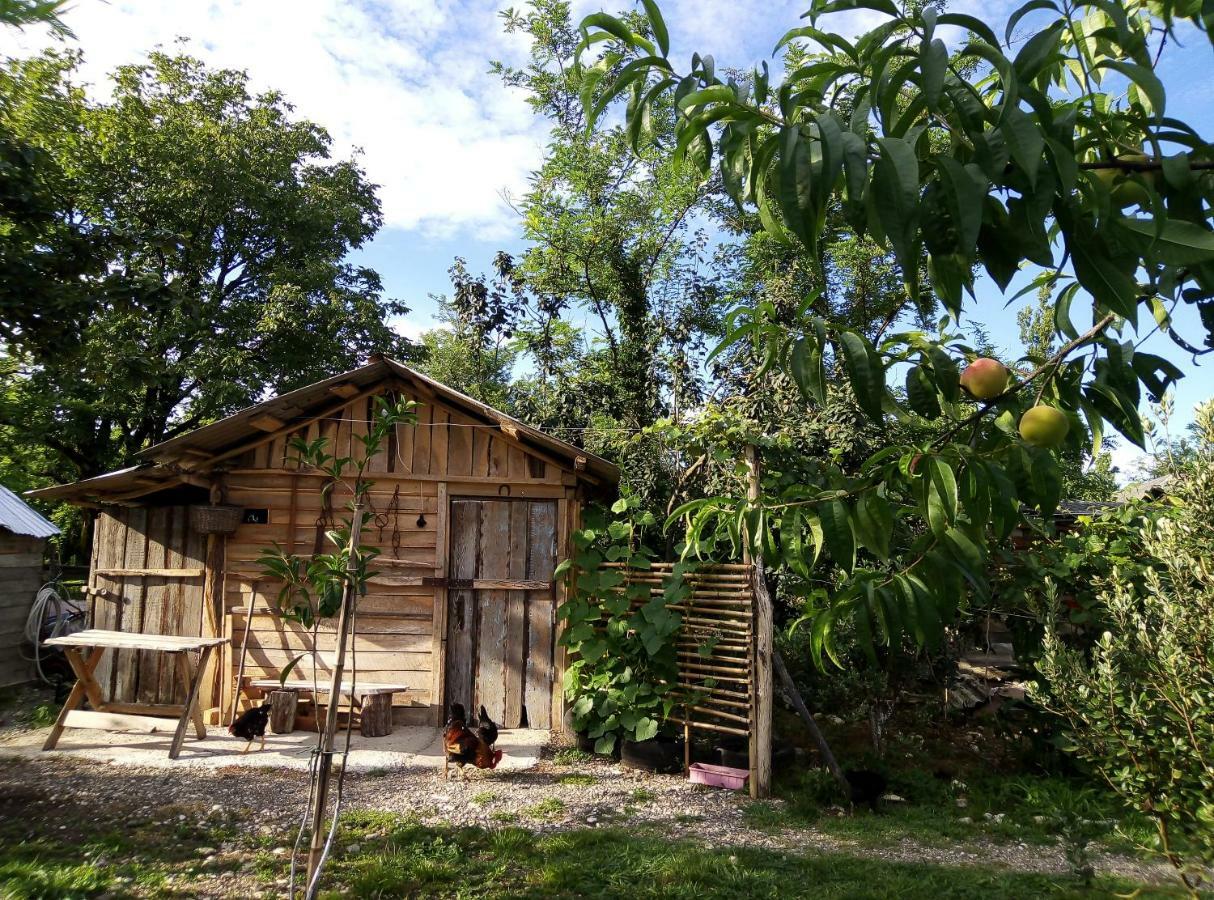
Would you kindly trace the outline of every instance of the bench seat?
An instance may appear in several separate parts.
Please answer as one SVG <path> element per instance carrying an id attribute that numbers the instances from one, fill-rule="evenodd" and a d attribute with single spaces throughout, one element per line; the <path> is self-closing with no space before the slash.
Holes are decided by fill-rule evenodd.
<path id="1" fill-rule="evenodd" d="M 329 694 L 332 682 L 323 679 L 316 681 L 288 680 L 284 685 L 276 678 L 252 678 L 245 681 L 248 686 L 266 691 L 281 690 L 293 690 L 316 694 Z M 409 691 L 409 686 L 402 683 L 352 682 L 342 680 L 338 693 L 347 696 L 353 695 L 360 700 L 364 697 Z"/>

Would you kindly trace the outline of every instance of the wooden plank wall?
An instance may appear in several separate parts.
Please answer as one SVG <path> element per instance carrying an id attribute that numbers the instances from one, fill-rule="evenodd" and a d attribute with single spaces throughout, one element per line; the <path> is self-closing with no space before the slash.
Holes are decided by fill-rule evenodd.
<path id="1" fill-rule="evenodd" d="M 99 513 L 95 524 L 93 562 L 90 578 L 90 623 L 93 628 L 153 634 L 200 635 L 209 633 L 203 595 L 206 537 L 190 530 L 186 506 L 112 507 Z M 96 673 L 109 702 L 183 703 L 173 669 L 173 659 L 165 654 L 123 650 L 104 653 Z M 188 572 L 186 576 L 137 575 L 139 569 Z M 205 708 L 214 701 L 210 682 L 204 684 L 202 704 Z"/>
<path id="2" fill-rule="evenodd" d="M 375 482 L 369 495 L 377 517 L 363 529 L 363 543 L 381 550 L 359 611 L 354 646 L 360 677 L 367 681 L 404 681 L 413 689 L 394 696 L 398 721 L 433 721 L 442 716 L 444 672 L 442 648 L 446 640 L 447 590 L 432 583 L 447 574 L 446 492 L 497 495 L 504 485 L 513 496 L 573 497 L 576 478 L 555 463 L 528 452 L 507 435 L 428 398 L 418 397 L 417 425 L 398 425 L 387 446 L 373 457 L 367 470 Z M 269 434 L 258 445 L 233 458 L 226 478 L 226 503 L 267 510 L 267 524 L 243 524 L 227 541 L 224 608 L 232 643 L 223 663 L 233 684 L 249 606 L 253 608 L 245 675 L 273 678 L 306 643 L 300 628 L 283 622 L 271 609 L 279 585 L 262 577 L 256 559 L 277 541 L 286 550 L 308 557 L 317 545 L 317 522 L 321 515 L 321 476 L 297 470 L 289 444 L 293 437 L 328 439 L 328 451 L 339 456 L 364 452 L 355 438 L 365 433 L 374 411 L 374 395 L 358 396 L 332 414 Z M 340 515 L 351 495 L 338 489 L 332 507 Z M 334 641 L 330 630 L 321 636 L 322 649 Z M 332 549 L 322 541 L 321 553 Z"/>
<path id="3" fill-rule="evenodd" d="M 33 601 L 41 584 L 44 540 L 0 530 L 0 687 L 27 682 L 33 677 L 32 664 L 23 657 L 23 633 Z"/>

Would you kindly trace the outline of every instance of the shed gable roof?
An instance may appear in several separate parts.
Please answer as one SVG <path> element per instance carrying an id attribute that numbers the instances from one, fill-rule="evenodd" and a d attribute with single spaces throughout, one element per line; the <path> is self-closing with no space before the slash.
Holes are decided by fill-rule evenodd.
<path id="1" fill-rule="evenodd" d="M 350 397 L 386 382 L 400 382 L 407 391 L 431 398 L 501 431 L 526 447 L 531 447 L 553 459 L 585 481 L 595 484 L 615 485 L 620 477 L 618 467 L 590 452 L 534 428 L 441 383 L 397 361 L 375 356 L 369 363 L 359 368 L 268 399 L 223 419 L 140 451 L 143 464 L 70 484 L 30 492 L 31 496 L 68 499 L 140 489 L 186 461 L 195 462 L 228 455 L 273 429 L 275 421 L 286 427 L 289 423 L 312 416 L 330 406 L 337 407 L 349 401 Z"/>

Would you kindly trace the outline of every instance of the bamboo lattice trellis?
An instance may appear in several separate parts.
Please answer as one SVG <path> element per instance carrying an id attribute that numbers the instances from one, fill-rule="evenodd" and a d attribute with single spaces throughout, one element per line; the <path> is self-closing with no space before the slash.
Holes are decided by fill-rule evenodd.
<path id="1" fill-rule="evenodd" d="M 769 702 L 770 691 L 760 691 L 755 674 L 756 648 L 754 578 L 753 566 L 746 564 L 705 564 L 682 576 L 690 591 L 683 599 L 667 607 L 680 613 L 682 622 L 676 641 L 680 690 L 690 693 L 695 701 L 683 705 L 670 720 L 683 725 L 689 761 L 692 732 L 700 730 L 752 739 L 755 733 L 759 703 Z M 653 563 L 649 570 L 622 567 L 630 584 L 650 584 L 650 596 L 661 595 L 674 569 L 671 563 Z M 760 760 L 751 752 L 750 763 L 752 783 Z M 770 752 L 768 748 L 760 748 L 759 753 Z"/>

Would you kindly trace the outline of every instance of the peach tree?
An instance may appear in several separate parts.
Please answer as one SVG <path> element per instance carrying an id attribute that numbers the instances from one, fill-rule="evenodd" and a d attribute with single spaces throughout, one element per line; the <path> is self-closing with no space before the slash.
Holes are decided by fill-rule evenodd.
<path id="1" fill-rule="evenodd" d="M 622 126 L 636 149 L 654 140 L 656 111 L 671 104 L 679 111 L 668 153 L 706 179 L 718 178 L 735 205 L 759 219 L 764 230 L 820 266 L 834 221 L 889 248 L 899 264 L 908 308 L 929 291 L 947 312 L 932 329 L 900 329 L 898 315 L 867 333 L 813 315 L 810 300 L 792 322 L 765 301 L 732 311 L 722 348 L 749 347 L 761 373 L 787 373 L 812 407 L 822 407 L 838 382 L 846 382 L 863 413 L 892 436 L 858 471 L 844 471 L 824 459 L 813 479 L 765 487 L 757 501 L 729 495 L 696 499 L 674 511 L 670 524 L 685 528 L 687 554 L 707 553 L 723 538 L 805 578 L 822 555 L 841 573 L 826 599 L 806 611 L 814 658 L 835 657 L 831 636 L 846 619 L 869 651 L 910 638 L 930 647 L 966 597 L 986 598 L 989 549 L 1019 525 L 1048 522 L 1061 497 L 1058 451 L 1100 441 L 1108 427 L 1141 447 L 1144 437 L 1138 407 L 1144 396 L 1160 397 L 1183 373 L 1168 359 L 1139 349 L 1145 337 L 1160 330 L 1193 356 L 1214 349 L 1214 182 L 1212 149 L 1193 127 L 1168 115 L 1166 90 L 1155 71 L 1180 38 L 1203 40 L 1209 25 L 1197 0 L 1030 0 L 1012 13 L 1001 33 L 974 16 L 891 0 L 818 0 L 777 45 L 793 64 L 777 79 L 764 64 L 744 76 L 697 52 L 682 69 L 671 59 L 669 32 L 655 1 L 643 0 L 644 13 L 617 18 L 601 12 L 584 18 L 575 63 L 586 72 L 582 97 L 592 127 L 603 127 L 617 98 L 628 103 Z M 981 277 L 1006 294 L 1046 293 L 1051 297 L 1058 351 L 1013 362 L 1004 383 L 979 370 L 963 384 L 962 370 L 973 357 L 961 334 L 963 318 L 978 309 Z M 830 27 L 840 13 L 859 11 L 879 24 L 852 40 Z M 1206 333 L 1199 340 L 1182 336 L 1172 325 L 1180 304 L 1195 306 Z M 896 440 L 909 422 L 928 438 Z"/>

